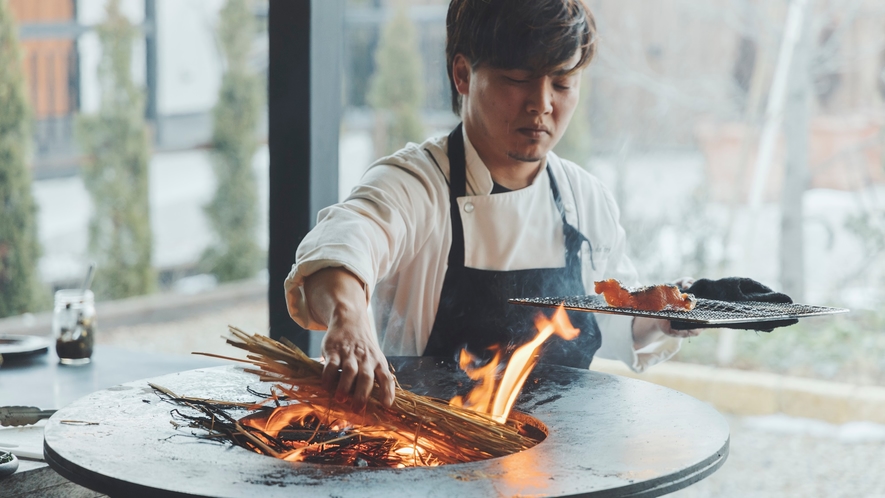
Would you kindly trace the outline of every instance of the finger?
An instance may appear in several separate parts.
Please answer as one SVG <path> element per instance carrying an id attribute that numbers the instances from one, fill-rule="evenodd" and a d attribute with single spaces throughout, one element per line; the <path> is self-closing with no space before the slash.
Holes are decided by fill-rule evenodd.
<path id="1" fill-rule="evenodd" d="M 671 329 L 668 331 L 664 331 L 666 335 L 676 338 L 684 338 L 688 337 L 688 332 L 687 330 L 677 329 Z"/>
<path id="2" fill-rule="evenodd" d="M 379 397 L 384 407 L 391 407 L 395 398 L 395 379 L 393 375 L 385 364 L 379 364 L 375 371 L 376 378 L 378 382 L 380 390 Z"/>
<path id="3" fill-rule="evenodd" d="M 330 392 L 334 391 L 339 377 L 340 359 L 338 353 L 329 353 L 325 355 L 326 359 L 325 365 L 322 374 L 322 382 L 323 388 Z"/>
<path id="4" fill-rule="evenodd" d="M 358 372 L 358 366 L 356 360 L 352 357 L 343 360 L 341 367 L 341 372 L 335 397 L 339 401 L 346 400 L 353 387 L 355 378 Z"/>
<path id="5" fill-rule="evenodd" d="M 363 411 L 367 403 L 368 398 L 374 386 L 374 375 L 373 371 L 365 367 L 361 367 L 357 375 L 354 390 L 352 406 L 355 411 L 359 413 Z"/>

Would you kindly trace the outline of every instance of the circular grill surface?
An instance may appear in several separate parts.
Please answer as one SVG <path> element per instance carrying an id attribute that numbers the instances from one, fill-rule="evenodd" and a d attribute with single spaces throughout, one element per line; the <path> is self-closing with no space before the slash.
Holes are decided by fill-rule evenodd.
<path id="1" fill-rule="evenodd" d="M 655 312 L 609 306 L 603 297 L 598 295 L 587 295 L 583 296 L 549 297 L 510 299 L 509 302 L 513 304 L 555 308 L 561 305 L 570 310 L 660 318 L 708 325 L 772 321 L 842 313 L 849 312 L 847 309 L 792 303 L 773 303 L 752 301 L 740 302 L 730 302 L 698 298 L 695 308 L 689 311 L 673 311 L 667 310 Z"/>
<path id="2" fill-rule="evenodd" d="M 442 496 L 656 496 L 675 491 L 707 476 L 723 464 L 728 452 L 729 431 L 725 419 L 708 405 L 686 395 L 642 381 L 564 367 L 539 365 L 527 382 L 516 408 L 541 420 L 550 429 L 547 439 L 529 450 L 497 459 L 430 468 L 370 469 L 286 462 L 228 445 L 194 438 L 188 428 L 175 429 L 170 423 L 173 406 L 160 400 L 143 380 L 88 395 L 56 413 L 46 426 L 44 452 L 51 467 L 72 481 L 113 496 L 179 496 L 260 497 L 323 496 L 355 497 Z M 254 400 L 245 387 L 268 388 L 236 367 L 216 367 L 173 374 L 149 380 L 181 395 L 233 401 Z M 406 389 L 443 398 L 450 398 L 470 381 L 453 364 L 428 358 L 393 358 L 398 378 Z M 92 425 L 61 423 L 72 420 L 98 424 Z"/>

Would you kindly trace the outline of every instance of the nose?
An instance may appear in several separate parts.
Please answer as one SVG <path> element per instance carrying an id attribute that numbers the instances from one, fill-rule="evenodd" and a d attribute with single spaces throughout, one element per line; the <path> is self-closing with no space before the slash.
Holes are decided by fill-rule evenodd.
<path id="1" fill-rule="evenodd" d="M 551 78 L 545 76 L 537 79 L 532 82 L 531 89 L 527 99 L 527 110 L 530 114 L 537 115 L 543 115 L 552 113 L 553 109 L 553 83 Z"/>

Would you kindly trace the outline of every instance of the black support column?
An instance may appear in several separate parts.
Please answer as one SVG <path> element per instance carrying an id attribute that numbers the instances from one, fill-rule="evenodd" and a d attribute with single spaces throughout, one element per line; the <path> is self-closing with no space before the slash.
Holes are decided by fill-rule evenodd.
<path id="1" fill-rule="evenodd" d="M 338 175 L 338 144 L 341 109 L 341 55 L 343 38 L 344 0 L 269 0 L 269 48 L 268 91 L 270 168 L 269 233 L 269 311 L 270 335 L 274 338 L 286 337 L 310 353 L 310 333 L 297 326 L 288 315 L 283 285 L 294 259 L 296 247 L 314 224 L 319 210 L 337 201 Z"/>

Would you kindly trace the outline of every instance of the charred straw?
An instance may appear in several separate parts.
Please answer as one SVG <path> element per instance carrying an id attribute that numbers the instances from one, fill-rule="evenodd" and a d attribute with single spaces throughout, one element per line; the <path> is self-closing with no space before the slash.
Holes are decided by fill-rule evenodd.
<path id="1" fill-rule="evenodd" d="M 227 343 L 248 352 L 246 360 L 205 353 L 200 354 L 251 364 L 245 371 L 257 375 L 262 381 L 274 383 L 270 399 L 278 406 L 282 400 L 285 404 L 300 403 L 317 408 L 318 413 L 333 413 L 354 423 L 356 427 L 380 427 L 401 437 L 428 442 L 439 463 L 457 463 L 497 457 L 520 451 L 535 445 L 536 441 L 521 434 L 518 427 L 497 422 L 488 416 L 468 409 L 449 405 L 445 402 L 406 391 L 397 383 L 392 408 L 385 408 L 378 399 L 379 386 L 377 382 L 363 414 L 353 412 L 349 403 L 337 401 L 322 385 L 323 364 L 310 358 L 296 346 L 285 339 L 279 342 L 260 335 L 250 335 L 231 325 Z M 221 408 L 243 408 L 248 404 L 180 397 L 158 386 L 152 386 L 166 395 L 171 401 L 191 407 L 204 414 L 197 417 L 178 415 L 188 420 L 191 425 L 224 435 L 234 443 L 265 454 L 281 457 L 288 447 L 282 435 L 273 437 L 259 430 L 240 423 Z M 331 450 L 313 456 L 309 461 L 336 461 L 343 458 L 349 461 L 383 460 L 389 452 L 387 438 L 357 429 L 332 440 L 316 436 L 321 425 L 318 420 L 308 443 L 328 448 L 331 441 L 346 441 L 351 444 L 331 445 Z"/>

